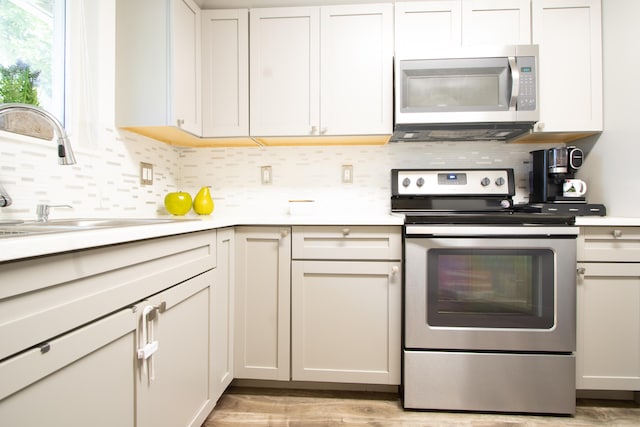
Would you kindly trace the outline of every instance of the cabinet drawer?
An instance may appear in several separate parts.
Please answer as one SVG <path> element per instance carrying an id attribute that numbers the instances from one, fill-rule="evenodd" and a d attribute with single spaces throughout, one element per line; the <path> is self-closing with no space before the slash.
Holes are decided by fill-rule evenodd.
<path id="1" fill-rule="evenodd" d="M 0 264 L 2 279 L 0 283 L 0 359 L 11 355 L 126 306 L 215 267 L 216 257 L 215 232 L 199 232 L 102 247 L 35 258 Z"/>
<path id="2" fill-rule="evenodd" d="M 640 227 L 608 227 L 582 227 L 578 239 L 578 248 L 577 257 L 578 261 L 622 262 L 640 262 Z"/>
<path id="3" fill-rule="evenodd" d="M 301 226 L 293 227 L 292 240 L 292 259 L 371 260 L 400 260 L 402 251 L 401 227 L 393 226 Z"/>

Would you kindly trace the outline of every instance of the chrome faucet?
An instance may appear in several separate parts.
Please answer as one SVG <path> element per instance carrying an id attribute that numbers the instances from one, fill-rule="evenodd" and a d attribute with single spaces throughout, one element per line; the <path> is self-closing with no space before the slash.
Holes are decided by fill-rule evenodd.
<path id="1" fill-rule="evenodd" d="M 33 105 L 17 103 L 6 103 L 4 104 L 0 104 L 0 116 L 12 112 L 27 112 L 43 118 L 50 123 L 58 137 L 58 156 L 59 164 L 64 165 L 71 165 L 76 163 L 75 157 L 72 150 L 68 136 L 62 125 L 52 114 L 41 108 Z"/>
<path id="2" fill-rule="evenodd" d="M 0 104 L 0 116 L 12 112 L 26 112 L 43 118 L 50 123 L 54 130 L 54 135 L 57 135 L 58 151 L 58 163 L 61 165 L 71 165 L 77 163 L 70 143 L 69 138 L 63 126 L 52 114 L 41 108 L 33 105 L 17 103 Z M 0 207 L 5 207 L 11 205 L 12 199 L 0 183 Z"/>
<path id="3" fill-rule="evenodd" d="M 61 207 L 68 208 L 72 208 L 72 206 L 68 205 L 54 205 L 42 204 L 38 204 L 36 207 L 37 221 L 40 222 L 47 222 L 50 211 L 50 208 L 57 208 Z"/>

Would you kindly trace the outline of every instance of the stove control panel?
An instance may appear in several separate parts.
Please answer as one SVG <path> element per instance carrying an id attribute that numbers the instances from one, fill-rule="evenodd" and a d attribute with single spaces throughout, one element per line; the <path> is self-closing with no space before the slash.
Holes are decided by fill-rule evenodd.
<path id="1" fill-rule="evenodd" d="M 392 169 L 392 187 L 393 195 L 400 196 L 428 196 L 432 195 L 447 196 L 511 196 L 515 193 L 513 169 L 453 169 L 449 170 L 441 169 Z"/>

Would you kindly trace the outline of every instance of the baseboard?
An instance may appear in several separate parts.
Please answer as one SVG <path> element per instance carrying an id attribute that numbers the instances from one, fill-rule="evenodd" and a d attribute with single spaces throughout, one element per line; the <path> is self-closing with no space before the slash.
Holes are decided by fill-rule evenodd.
<path id="1" fill-rule="evenodd" d="M 588 399 L 616 400 L 636 400 L 636 403 L 640 398 L 639 393 L 632 391 L 606 390 L 577 390 L 576 395 L 577 398 Z"/>
<path id="2" fill-rule="evenodd" d="M 240 387 L 263 388 L 310 390 L 335 391 L 358 391 L 367 392 L 390 393 L 399 394 L 399 386 L 395 385 L 364 384 L 342 383 L 318 382 L 286 381 L 264 380 L 241 379 L 234 379 L 230 386 L 235 387 Z"/>

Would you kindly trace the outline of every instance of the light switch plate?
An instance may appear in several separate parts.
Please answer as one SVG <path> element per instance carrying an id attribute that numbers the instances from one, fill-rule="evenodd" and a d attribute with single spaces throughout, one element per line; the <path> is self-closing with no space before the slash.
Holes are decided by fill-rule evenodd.
<path id="1" fill-rule="evenodd" d="M 342 165 L 342 182 L 345 183 L 353 183 L 353 165 Z"/>
<path id="2" fill-rule="evenodd" d="M 144 162 L 140 162 L 140 181 L 141 185 L 152 185 L 153 183 L 153 165 L 149 163 Z"/>
<path id="3" fill-rule="evenodd" d="M 261 183 L 264 184 L 271 184 L 272 182 L 272 167 L 270 166 L 262 166 L 261 169 Z"/>

